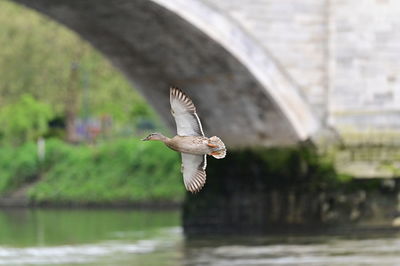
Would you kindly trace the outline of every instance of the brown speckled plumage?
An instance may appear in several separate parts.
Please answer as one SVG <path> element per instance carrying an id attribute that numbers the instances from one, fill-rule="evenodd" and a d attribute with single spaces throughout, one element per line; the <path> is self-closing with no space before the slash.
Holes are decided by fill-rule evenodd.
<path id="1" fill-rule="evenodd" d="M 182 171 L 184 178 L 184 183 L 187 190 L 193 193 L 200 191 L 206 182 L 206 175 L 205 171 L 207 163 L 206 158 L 208 154 L 218 159 L 224 158 L 226 154 L 226 149 L 224 144 L 218 137 L 214 136 L 210 138 L 205 137 L 200 120 L 196 112 L 196 108 L 190 98 L 178 88 L 174 87 L 170 89 L 170 95 L 171 113 L 175 119 L 177 127 L 177 135 L 172 138 L 166 137 L 159 133 L 153 133 L 142 140 L 158 140 L 164 142 L 166 146 L 176 151 L 181 152 L 182 156 Z"/>

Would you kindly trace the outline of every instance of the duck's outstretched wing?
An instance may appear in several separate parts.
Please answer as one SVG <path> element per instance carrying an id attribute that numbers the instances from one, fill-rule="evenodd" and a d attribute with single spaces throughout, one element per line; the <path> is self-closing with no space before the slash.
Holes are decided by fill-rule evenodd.
<path id="1" fill-rule="evenodd" d="M 205 171 L 207 163 L 206 160 L 206 155 L 194 155 L 190 154 L 182 153 L 182 170 L 184 181 L 185 186 L 188 191 L 195 193 L 201 190 L 204 185 L 206 181 L 206 173 Z"/>
<path id="2" fill-rule="evenodd" d="M 179 88 L 173 87 L 170 90 L 170 96 L 171 112 L 175 119 L 176 124 L 177 128 L 177 134 L 180 136 L 204 136 L 202 126 L 199 118 L 196 112 L 196 108 L 190 98 L 183 92 Z"/>

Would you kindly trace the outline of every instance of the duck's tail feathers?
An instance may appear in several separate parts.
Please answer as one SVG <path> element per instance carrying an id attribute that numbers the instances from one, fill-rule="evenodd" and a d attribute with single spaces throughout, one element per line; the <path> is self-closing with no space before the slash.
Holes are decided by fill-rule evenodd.
<path id="1" fill-rule="evenodd" d="M 215 136 L 214 136 L 210 138 L 210 143 L 215 145 L 218 146 L 211 154 L 214 157 L 218 159 L 221 159 L 225 157 L 226 155 L 226 149 L 225 145 L 219 137 Z"/>

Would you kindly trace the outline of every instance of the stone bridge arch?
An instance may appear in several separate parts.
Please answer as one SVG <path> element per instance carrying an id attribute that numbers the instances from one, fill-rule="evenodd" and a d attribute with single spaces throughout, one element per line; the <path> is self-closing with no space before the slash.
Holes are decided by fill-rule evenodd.
<path id="1" fill-rule="evenodd" d="M 318 123 L 309 106 L 289 77 L 279 68 L 274 59 L 231 18 L 216 8 L 200 0 L 117 0 L 113 1 L 101 0 L 13 0 L 47 15 L 75 31 L 99 50 L 130 79 L 171 128 L 175 126 L 169 111 L 168 87 L 172 85 L 182 87 L 195 101 L 207 135 L 220 135 L 230 147 L 265 145 L 288 145 L 310 138 L 317 131 Z"/>

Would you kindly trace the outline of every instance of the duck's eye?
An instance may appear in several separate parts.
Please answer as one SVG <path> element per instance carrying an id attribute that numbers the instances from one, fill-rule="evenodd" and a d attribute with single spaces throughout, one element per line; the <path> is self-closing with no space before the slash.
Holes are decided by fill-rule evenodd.
<path id="1" fill-rule="evenodd" d="M 172 110 L 174 109 L 170 109 L 171 114 L 172 114 L 176 113 Z"/>

